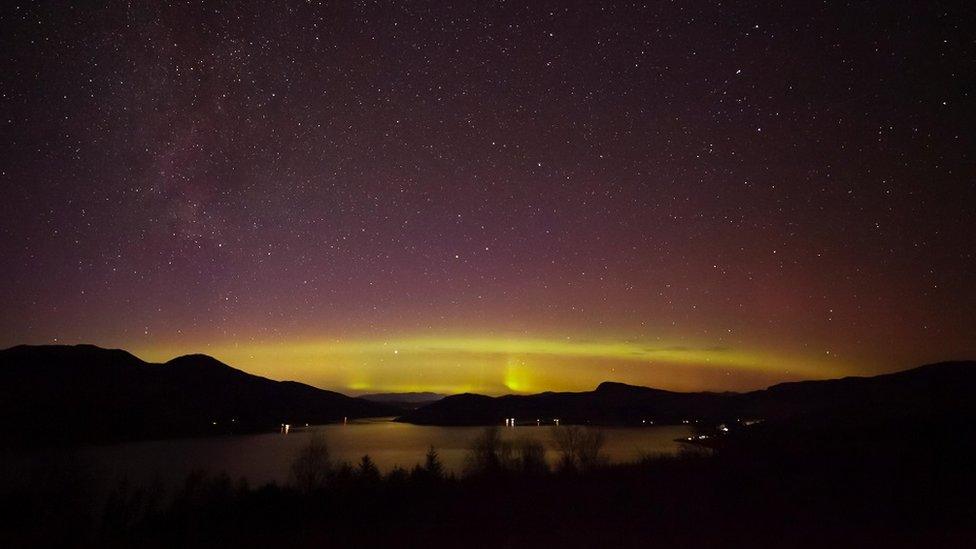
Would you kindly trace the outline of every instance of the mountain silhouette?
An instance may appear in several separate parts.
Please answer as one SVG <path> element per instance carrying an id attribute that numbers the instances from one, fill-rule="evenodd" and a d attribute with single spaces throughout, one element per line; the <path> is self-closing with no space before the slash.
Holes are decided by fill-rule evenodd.
<path id="1" fill-rule="evenodd" d="M 446 395 L 430 392 L 406 392 L 402 393 L 380 393 L 360 395 L 358 398 L 373 402 L 382 403 L 390 406 L 394 406 L 404 411 L 412 410 L 417 408 L 443 399 Z"/>
<path id="2" fill-rule="evenodd" d="M 358 399 L 292 381 L 276 381 L 245 373 L 208 356 L 198 354 L 182 356 L 162 364 L 148 363 L 125 351 L 87 345 L 65 346 L 19 346 L 0 351 L 0 413 L 5 420 L 5 445 L 112 441 L 274 430 L 283 423 L 298 425 L 339 421 L 345 418 L 378 417 L 402 414 L 397 421 L 434 425 L 493 425 L 512 417 L 529 424 L 537 419 L 550 424 L 556 417 L 563 423 L 630 425 L 733 421 L 737 419 L 779 420 L 867 424 L 874 418 L 976 417 L 976 362 L 943 362 L 885 375 L 785 383 L 746 393 L 676 392 L 606 381 L 589 392 L 560 392 L 492 397 L 468 393 L 445 397 L 425 405 L 424 399 L 440 397 L 432 393 L 367 395 Z"/>
<path id="3" fill-rule="evenodd" d="M 386 405 L 354 398 L 295 382 L 273 380 L 245 373 L 206 355 L 185 355 L 161 364 L 148 363 L 125 351 L 105 349 L 90 345 L 71 346 L 19 346 L 0 351 L 0 417 L 5 418 L 5 442 L 12 445 L 81 442 L 97 442 L 272 430 L 283 424 L 327 423 L 352 418 L 394 415 L 398 410 Z"/>
<path id="4" fill-rule="evenodd" d="M 357 397 L 362 399 L 379 402 L 397 402 L 401 403 L 406 402 L 431 402 L 439 400 L 448 395 L 430 392 L 406 392 L 400 393 L 393 392 L 387 393 L 364 394 Z"/>
<path id="5" fill-rule="evenodd" d="M 746 393 L 675 392 L 612 382 L 601 383 L 593 392 L 548 392 L 531 395 L 509 395 L 498 397 L 470 394 L 454 395 L 405 414 L 397 420 L 417 424 L 444 425 L 479 425 L 502 424 L 507 417 L 530 423 L 537 419 L 550 423 L 558 417 L 562 423 L 620 424 L 673 423 L 698 420 L 714 422 L 747 418 L 780 420 L 816 416 L 888 417 L 953 414 L 973 414 L 976 400 L 971 397 L 976 389 L 976 361 L 935 363 L 896 373 L 876 376 L 785 383 Z"/>

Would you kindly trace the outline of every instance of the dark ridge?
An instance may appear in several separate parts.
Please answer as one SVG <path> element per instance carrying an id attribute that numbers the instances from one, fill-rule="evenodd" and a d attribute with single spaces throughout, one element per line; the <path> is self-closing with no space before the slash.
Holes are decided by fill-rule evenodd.
<path id="1" fill-rule="evenodd" d="M 229 366 L 208 355 L 202 354 L 187 354 L 172 359 L 163 364 L 172 366 L 176 366 L 217 367 L 230 368 Z"/>
<path id="2" fill-rule="evenodd" d="M 136 366 L 148 364 L 127 351 L 120 349 L 108 349 L 89 344 L 78 344 L 76 345 L 19 345 L 0 351 L 7 360 L 18 361 L 31 361 L 44 360 L 48 361 L 85 360 L 101 364 L 127 364 Z"/>
<path id="3" fill-rule="evenodd" d="M 595 390 L 598 391 L 609 391 L 632 390 L 646 390 L 650 388 L 646 387 L 610 381 L 604 381 L 599 384 Z"/>
<path id="4" fill-rule="evenodd" d="M 642 425 L 649 421 L 659 424 L 674 424 L 695 420 L 710 422 L 734 421 L 743 418 L 784 419 L 805 416 L 849 415 L 861 417 L 939 414 L 954 411 L 969 413 L 975 405 L 971 396 L 976 390 L 976 361 L 960 361 L 931 364 L 904 371 L 870 377 L 857 377 L 784 383 L 763 390 L 746 393 L 680 393 L 614 382 L 603 382 L 594 391 L 578 393 L 548 393 L 494 397 L 475 395 L 460 395 L 449 397 L 405 414 L 398 419 L 405 422 L 435 425 L 497 425 L 512 417 L 528 422 L 539 420 L 550 423 L 559 418 L 562 423 L 625 424 Z"/>
<path id="5" fill-rule="evenodd" d="M 398 403 L 430 403 L 442 399 L 447 395 L 430 392 L 405 392 L 403 393 L 378 393 L 361 395 L 357 398 L 377 402 Z"/>
<path id="6" fill-rule="evenodd" d="M 0 414 L 5 420 L 4 446 L 101 442 L 275 430 L 281 424 L 328 423 L 350 418 L 391 416 L 400 410 L 381 403 L 369 402 L 295 382 L 280 382 L 242 372 L 206 355 L 186 355 L 161 364 L 147 363 L 124 351 L 104 349 L 90 345 L 66 346 L 21 346 L 0 351 Z"/>
<path id="7" fill-rule="evenodd" d="M 429 392 L 408 392 L 404 393 L 384 393 L 368 394 L 362 395 L 356 398 L 370 402 L 380 403 L 398 409 L 397 415 L 411 411 L 426 405 L 443 399 L 445 395 Z"/>

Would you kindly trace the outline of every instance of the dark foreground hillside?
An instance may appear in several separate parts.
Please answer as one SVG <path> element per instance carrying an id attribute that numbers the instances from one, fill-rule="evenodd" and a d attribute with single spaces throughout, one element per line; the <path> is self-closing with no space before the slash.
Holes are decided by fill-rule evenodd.
<path id="1" fill-rule="evenodd" d="M 327 423 L 349 418 L 393 415 L 397 410 L 385 404 L 365 401 L 299 383 L 275 381 L 242 372 L 205 355 L 187 355 L 162 364 L 146 363 L 126 351 L 104 349 L 89 345 L 73 346 L 20 346 L 0 351 L 0 415 L 3 419 L 3 434 L 0 445 L 85 443 L 272 430 L 282 423 Z"/>
<path id="2" fill-rule="evenodd" d="M 892 425 L 761 424 L 723 438 L 713 452 L 693 451 L 675 458 L 650 458 L 628 465 L 604 466 L 584 440 L 576 440 L 568 459 L 553 471 L 539 461 L 540 442 L 525 441 L 510 449 L 488 433 L 473 442 L 469 469 L 461 479 L 445 476 L 435 456 L 411 471 L 399 469 L 382 476 L 368 460 L 352 465 L 333 464 L 312 447 L 296 457 L 289 485 L 253 487 L 238 479 L 190 476 L 181 490 L 169 494 L 160 487 L 120 485 L 106 502 L 94 507 L 78 472 L 50 471 L 25 480 L 20 489 L 0 496 L 4 546 L 279 547 L 972 547 L 976 541 L 976 432 L 970 422 L 942 417 Z"/>

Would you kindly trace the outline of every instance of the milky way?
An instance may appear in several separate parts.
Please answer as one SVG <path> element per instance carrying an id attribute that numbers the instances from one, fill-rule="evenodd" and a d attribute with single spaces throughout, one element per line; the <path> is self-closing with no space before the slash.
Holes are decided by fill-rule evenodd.
<path id="1" fill-rule="evenodd" d="M 976 67 L 972 8 L 933 2 L 788 3 L 784 6 L 703 2 L 638 3 L 558 2 L 119 3 L 2 7 L 0 91 L 0 254 L 0 344 L 88 342 L 127 349 L 156 361 L 189 352 L 206 352 L 252 372 L 343 390 L 525 391 L 588 388 L 607 379 L 679 389 L 744 389 L 787 379 L 875 373 L 976 354 L 976 247 L 972 76 Z"/>

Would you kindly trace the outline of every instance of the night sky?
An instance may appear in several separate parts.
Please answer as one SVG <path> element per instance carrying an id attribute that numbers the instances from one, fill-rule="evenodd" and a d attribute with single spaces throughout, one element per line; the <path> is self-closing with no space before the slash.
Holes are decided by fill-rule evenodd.
<path id="1" fill-rule="evenodd" d="M 507 392 L 590 389 L 605 379 L 681 390 L 758 388 L 781 380 L 874 374 L 933 361 L 976 357 L 976 189 L 973 90 L 976 56 L 973 8 L 965 2 L 787 2 L 781 6 L 743 2 L 404 2 L 209 2 L 3 5 L 0 55 L 0 345 L 83 342 L 125 348 L 150 361 L 201 351 L 253 373 L 350 392 L 400 390 Z"/>

